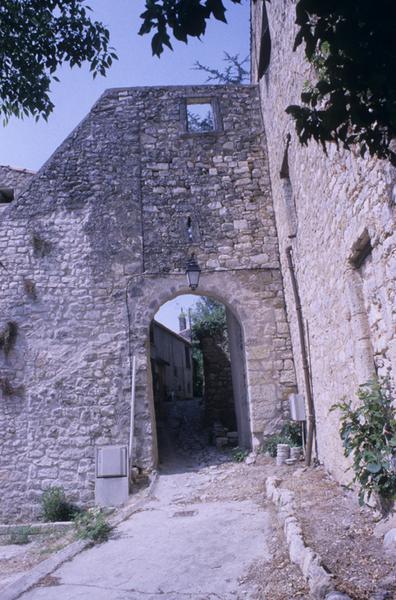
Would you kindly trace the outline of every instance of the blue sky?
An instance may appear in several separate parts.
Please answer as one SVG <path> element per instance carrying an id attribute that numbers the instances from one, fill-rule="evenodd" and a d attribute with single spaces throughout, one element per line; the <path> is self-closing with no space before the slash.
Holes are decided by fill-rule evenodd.
<path id="1" fill-rule="evenodd" d="M 179 326 L 178 317 L 182 309 L 187 315 L 189 309 L 194 307 L 196 303 L 200 298 L 200 296 L 189 294 L 178 296 L 178 297 L 164 304 L 155 315 L 155 319 L 174 331 L 179 332 Z"/>
<path id="2" fill-rule="evenodd" d="M 245 0 L 242 5 L 235 5 L 226 0 L 228 25 L 218 22 L 209 23 L 205 37 L 200 41 L 194 40 L 186 44 L 174 41 L 174 52 L 166 50 L 160 59 L 152 56 L 149 36 L 141 36 L 137 34 L 140 24 L 139 14 L 144 10 L 144 0 L 91 0 L 90 4 L 95 18 L 105 23 L 110 31 L 111 41 L 119 57 L 105 78 L 101 77 L 93 80 L 88 68 L 77 69 L 61 68 L 57 74 L 61 83 L 54 83 L 52 97 L 56 108 L 47 121 L 35 123 L 33 119 L 13 120 L 4 128 L 0 125 L 0 163 L 36 170 L 45 162 L 57 147 L 86 114 L 103 91 L 110 87 L 204 83 L 206 74 L 192 70 L 193 63 L 197 60 L 206 65 L 221 67 L 224 50 L 243 58 L 249 54 L 249 3 Z"/>
<path id="3" fill-rule="evenodd" d="M 35 124 L 34 119 L 13 120 L 5 127 L 0 126 L 0 164 L 15 166 L 36 170 L 45 162 L 64 139 L 84 117 L 104 90 L 113 87 L 205 83 L 206 75 L 191 68 L 196 60 L 205 65 L 222 68 L 223 50 L 233 55 L 238 53 L 241 59 L 249 55 L 249 1 L 242 0 L 243 5 L 236 5 L 226 0 L 228 25 L 216 21 L 209 23 L 206 34 L 202 41 L 192 40 L 186 45 L 174 40 L 174 52 L 166 50 L 160 59 L 151 55 L 150 36 L 139 36 L 137 32 L 140 26 L 139 14 L 144 10 L 144 0 L 91 0 L 90 4 L 95 19 L 103 21 L 110 31 L 111 41 L 120 59 L 114 62 L 107 76 L 93 80 L 87 66 L 80 69 L 64 67 L 57 72 L 61 83 L 54 83 L 52 97 L 55 107 L 47 123 L 42 120 Z M 178 315 L 182 306 L 186 311 L 194 305 L 198 297 L 191 295 L 179 297 L 163 306 L 155 317 L 170 328 L 178 331 Z"/>

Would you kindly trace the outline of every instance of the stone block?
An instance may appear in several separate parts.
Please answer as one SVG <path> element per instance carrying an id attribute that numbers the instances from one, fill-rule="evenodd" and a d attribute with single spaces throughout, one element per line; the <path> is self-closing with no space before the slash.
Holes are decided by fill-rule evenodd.
<path id="1" fill-rule="evenodd" d="M 384 537 L 384 547 L 388 550 L 393 551 L 391 552 L 396 552 L 396 528 L 395 528 L 388 530 Z"/>

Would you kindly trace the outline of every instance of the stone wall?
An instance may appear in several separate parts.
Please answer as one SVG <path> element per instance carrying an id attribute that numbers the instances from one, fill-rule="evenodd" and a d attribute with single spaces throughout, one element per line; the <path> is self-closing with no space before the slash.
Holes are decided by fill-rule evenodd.
<path id="1" fill-rule="evenodd" d="M 395 290 L 396 260 L 395 205 L 391 198 L 392 187 L 395 182 L 395 173 L 386 162 L 359 158 L 355 152 L 338 151 L 334 145 L 328 145 L 328 156 L 314 142 L 303 148 L 298 143 L 293 123 L 285 111 L 288 105 L 297 103 L 305 81 L 313 79 L 315 74 L 304 59 L 302 48 L 292 51 L 296 31 L 295 20 L 295 0 L 252 3 L 252 26 L 253 30 L 252 57 L 253 81 L 257 81 L 259 47 L 263 6 L 267 8 L 272 47 L 269 68 L 259 82 L 261 105 L 265 126 L 272 187 L 288 315 L 291 326 L 293 349 L 299 389 L 304 390 L 295 307 L 285 253 L 287 247 L 292 246 L 294 263 L 300 291 L 312 376 L 312 384 L 316 409 L 319 458 L 339 479 L 349 480 L 351 475 L 344 472 L 346 466 L 338 433 L 338 414 L 329 412 L 330 406 L 344 397 L 354 399 L 357 386 L 371 377 L 375 366 L 380 374 L 396 373 L 396 305 Z M 372 248 L 371 254 L 359 268 L 356 258 L 369 238 Z M 287 153 L 289 176 L 280 177 L 281 167 Z"/>
<path id="2" fill-rule="evenodd" d="M 22 191 L 26 188 L 29 183 L 34 175 L 34 172 L 26 169 L 19 168 L 2 165 L 0 165 L 0 188 L 10 188 L 14 190 L 14 196 L 18 197 Z"/>
<path id="3" fill-rule="evenodd" d="M 218 420 L 224 426 L 233 431 L 237 428 L 234 407 L 234 400 L 232 382 L 231 360 L 224 341 L 224 336 L 221 332 L 220 334 L 211 336 L 205 335 L 200 336 L 200 345 L 203 355 L 204 383 L 205 381 L 204 391 L 205 413 L 206 422 L 211 425 Z"/>
<path id="4" fill-rule="evenodd" d="M 274 429 L 286 408 L 286 397 L 295 384 L 288 327 L 286 319 L 268 169 L 256 86 L 205 86 L 189 87 L 109 89 L 32 180 L 27 190 L 3 211 L 0 226 L 0 254 L 7 271 L 0 270 L 1 300 L 0 332 L 17 331 L 12 348 L 0 348 L 0 446 L 1 517 L 15 518 L 36 513 L 41 492 L 50 485 L 62 485 L 71 499 L 84 505 L 93 502 L 95 446 L 128 442 L 129 432 L 132 354 L 137 360 L 134 463 L 147 469 L 156 463 L 156 440 L 149 353 L 149 326 L 160 305 L 177 295 L 188 292 L 184 272 L 186 259 L 194 251 L 203 270 L 199 292 L 216 298 L 230 308 L 242 327 L 246 396 L 242 407 L 251 443 L 259 443 L 263 433 Z M 209 100 L 216 108 L 217 131 L 194 134 L 185 130 L 186 98 Z M 191 224 L 192 240 L 187 231 L 187 222 Z"/>

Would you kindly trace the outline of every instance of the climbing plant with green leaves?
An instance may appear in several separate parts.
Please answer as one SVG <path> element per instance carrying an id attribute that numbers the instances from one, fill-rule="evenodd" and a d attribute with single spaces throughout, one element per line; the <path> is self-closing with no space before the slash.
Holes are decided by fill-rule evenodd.
<path id="1" fill-rule="evenodd" d="M 393 405 L 393 391 L 389 381 L 374 379 L 358 387 L 357 396 L 360 402 L 354 408 L 351 401 L 344 401 L 336 404 L 331 408 L 332 412 L 337 409 L 341 412 L 340 425 L 340 434 L 343 444 L 345 457 L 352 457 L 352 468 L 354 472 L 353 482 L 357 482 L 360 488 L 359 495 L 359 500 L 361 504 L 374 493 L 377 498 L 383 512 L 388 512 L 396 496 L 396 472 L 395 463 L 396 441 L 396 417 Z"/>

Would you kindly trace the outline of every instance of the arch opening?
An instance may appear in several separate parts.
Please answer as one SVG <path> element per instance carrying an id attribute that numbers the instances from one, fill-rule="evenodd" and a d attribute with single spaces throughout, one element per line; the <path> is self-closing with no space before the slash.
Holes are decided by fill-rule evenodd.
<path id="1" fill-rule="evenodd" d="M 230 308 L 212 296 L 187 295 L 183 294 L 163 304 L 156 313 L 150 324 L 150 342 L 149 346 L 152 392 L 159 464 L 165 468 L 175 464 L 179 466 L 186 461 L 209 463 L 227 459 L 232 456 L 232 449 L 238 446 L 249 449 L 251 445 L 250 423 L 246 381 L 245 357 L 242 328 L 238 319 Z"/>

